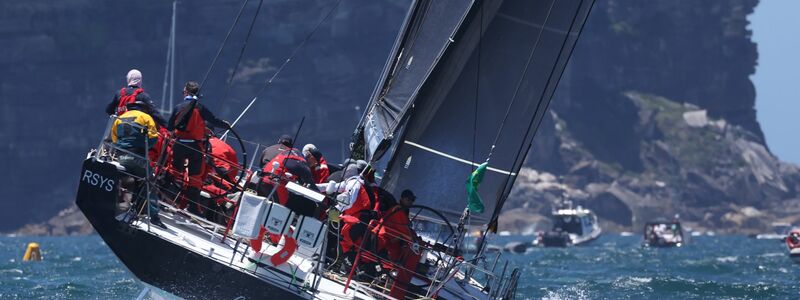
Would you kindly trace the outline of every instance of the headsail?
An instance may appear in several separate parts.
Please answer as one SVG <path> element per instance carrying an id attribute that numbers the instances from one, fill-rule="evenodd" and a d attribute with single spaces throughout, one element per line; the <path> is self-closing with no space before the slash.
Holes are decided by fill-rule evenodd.
<path id="1" fill-rule="evenodd" d="M 451 41 L 453 36 L 472 5 L 473 0 L 416 0 L 410 12 L 410 18 L 400 37 L 390 60 L 383 80 L 376 87 L 362 125 L 367 137 L 365 150 L 368 160 L 378 159 L 386 149 L 379 146 L 383 140 L 391 138 L 408 110 L 422 85 Z"/>
<path id="2" fill-rule="evenodd" d="M 392 116 L 396 125 L 390 133 L 395 135 L 393 152 L 385 161 L 387 167 L 381 184 L 393 194 L 410 187 L 419 196 L 417 204 L 435 207 L 454 221 L 460 217 L 465 207 L 466 192 L 463 184 L 465 176 L 486 160 L 494 143 L 493 154 L 479 192 L 486 205 L 485 213 L 472 215 L 472 224 L 488 224 L 499 211 L 515 180 L 537 128 L 544 114 L 594 0 L 553 0 L 547 1 L 507 0 L 502 1 L 482 1 L 472 6 L 455 36 L 455 41 L 438 61 L 434 61 L 433 72 L 422 82 L 417 94 L 383 92 L 387 95 L 410 96 L 404 107 L 410 108 L 405 115 Z M 390 88 L 418 84 L 415 77 L 396 77 Z M 365 131 L 365 141 L 375 140 L 374 132 Z M 441 17 L 427 14 L 426 18 L 435 19 Z"/>

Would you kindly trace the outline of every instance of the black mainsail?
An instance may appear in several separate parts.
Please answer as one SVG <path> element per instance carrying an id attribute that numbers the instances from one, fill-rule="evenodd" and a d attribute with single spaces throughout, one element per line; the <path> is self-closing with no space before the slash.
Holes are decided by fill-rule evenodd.
<path id="1" fill-rule="evenodd" d="M 417 203 L 438 209 L 451 221 L 459 220 L 466 204 L 465 179 L 473 169 L 490 157 L 489 168 L 479 190 L 486 207 L 484 213 L 471 215 L 471 225 L 484 225 L 496 218 L 516 178 L 540 122 L 545 112 L 591 8 L 594 0 L 552 0 L 546 1 L 506 0 L 463 3 L 466 15 L 459 9 L 435 14 L 416 14 L 423 29 L 442 21 L 457 28 L 452 40 L 441 48 L 435 43 L 426 43 L 427 49 L 417 39 L 412 49 L 415 58 L 424 57 L 435 58 L 419 63 L 414 70 L 402 69 L 406 64 L 402 55 L 394 68 L 395 76 L 387 76 L 378 97 L 374 97 L 361 124 L 366 143 L 367 157 L 385 168 L 380 185 L 395 194 L 406 188 L 412 189 L 419 196 Z M 445 9 L 447 1 L 432 1 L 427 9 Z M 381 157 L 381 148 L 392 145 L 388 155 Z M 449 28 L 438 28 L 439 33 L 447 32 Z M 421 66 L 429 62 L 424 71 Z M 463 20 L 453 21 L 464 15 Z"/>

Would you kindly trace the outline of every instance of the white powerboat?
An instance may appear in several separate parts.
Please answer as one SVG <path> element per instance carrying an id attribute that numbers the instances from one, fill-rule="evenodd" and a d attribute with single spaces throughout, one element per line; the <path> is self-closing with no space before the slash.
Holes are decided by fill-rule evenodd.
<path id="1" fill-rule="evenodd" d="M 598 223 L 596 215 L 591 210 L 578 206 L 575 209 L 570 207 L 558 209 L 553 212 L 552 219 L 554 223 L 552 230 L 545 232 L 540 232 L 534 241 L 534 245 L 545 247 L 562 247 L 585 244 L 598 238 L 601 234 L 602 230 Z"/>

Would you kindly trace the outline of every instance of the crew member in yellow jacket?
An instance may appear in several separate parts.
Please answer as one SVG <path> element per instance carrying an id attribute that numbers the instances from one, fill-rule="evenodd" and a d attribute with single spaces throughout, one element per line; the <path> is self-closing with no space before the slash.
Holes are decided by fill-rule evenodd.
<path id="1" fill-rule="evenodd" d="M 133 178 L 125 178 L 121 180 L 121 187 L 131 191 L 130 195 L 143 195 L 140 190 L 145 186 L 141 183 L 147 174 L 147 153 L 156 143 L 158 139 L 158 130 L 153 117 L 143 111 L 146 104 L 140 100 L 127 104 L 128 110 L 115 120 L 111 130 L 111 139 L 118 151 L 118 162 L 126 169 L 126 173 L 130 174 Z M 165 227 L 158 217 L 158 209 L 157 200 L 151 198 L 149 209 L 151 223 L 161 227 Z M 138 208 L 143 205 L 142 198 L 132 199 Z"/>

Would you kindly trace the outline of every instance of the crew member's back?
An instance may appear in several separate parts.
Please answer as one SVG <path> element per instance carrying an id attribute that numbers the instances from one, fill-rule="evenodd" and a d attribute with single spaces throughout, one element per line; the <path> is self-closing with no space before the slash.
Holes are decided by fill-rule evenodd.
<path id="1" fill-rule="evenodd" d="M 127 85 L 116 92 L 111 102 L 106 105 L 105 112 L 109 115 L 121 115 L 127 111 L 127 105 L 134 102 L 140 102 L 137 109 L 151 116 L 158 126 L 166 126 L 165 122 L 159 113 L 154 110 L 152 100 L 142 87 L 142 75 L 140 71 L 136 69 L 131 69 L 126 76 Z"/>
<path id="2" fill-rule="evenodd" d="M 283 152 L 293 148 L 293 139 L 291 136 L 284 134 L 278 139 L 277 143 L 268 147 L 263 150 L 261 154 L 259 168 L 264 168 L 265 165 L 272 160 L 278 155 Z"/>
<path id="3" fill-rule="evenodd" d="M 202 172 L 206 123 L 211 127 L 222 128 L 229 128 L 229 124 L 225 121 L 218 118 L 200 103 L 198 95 L 200 87 L 197 82 L 188 81 L 183 89 L 184 101 L 176 106 L 168 122 L 168 129 L 173 132 L 175 143 L 173 147 L 173 158 L 172 165 L 175 170 L 181 173 L 187 170 L 189 178 L 188 186 L 186 190 L 186 197 L 196 205 L 189 205 L 189 211 L 196 214 L 200 214 L 200 206 L 207 206 L 205 201 L 200 196 L 200 188 L 203 183 Z"/>

